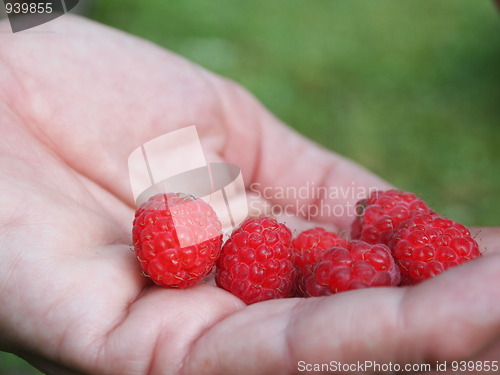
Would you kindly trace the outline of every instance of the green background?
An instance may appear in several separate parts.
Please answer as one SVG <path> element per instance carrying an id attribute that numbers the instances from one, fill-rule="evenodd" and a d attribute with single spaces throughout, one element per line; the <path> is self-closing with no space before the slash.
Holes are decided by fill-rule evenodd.
<path id="1" fill-rule="evenodd" d="M 499 225 L 498 210 L 500 200 L 500 14 L 490 0 L 240 0 L 150 0 L 146 1 L 106 0 L 91 3 L 91 18 L 148 39 L 222 75 L 229 77 L 246 87 L 273 112 L 292 127 L 319 143 L 360 163 L 400 188 L 418 193 L 437 211 L 470 226 Z M 0 354 L 0 374 L 30 374 L 29 370 L 8 354 Z"/>

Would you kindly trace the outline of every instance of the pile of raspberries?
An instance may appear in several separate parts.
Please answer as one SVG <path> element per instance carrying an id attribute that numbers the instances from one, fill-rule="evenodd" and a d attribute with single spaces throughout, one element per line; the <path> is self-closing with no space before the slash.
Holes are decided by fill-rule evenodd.
<path id="1" fill-rule="evenodd" d="M 215 267 L 215 279 L 218 286 L 230 292 L 248 304 L 275 298 L 324 296 L 360 288 L 387 286 L 413 285 L 481 255 L 478 245 L 466 227 L 436 213 L 414 194 L 398 190 L 374 191 L 369 197 L 358 202 L 356 206 L 357 214 L 352 224 L 350 240 L 319 227 L 304 231 L 293 238 L 292 232 L 286 225 L 268 217 L 252 217 L 245 220 L 223 244 L 222 225 L 215 212 L 209 204 L 191 196 L 177 193 L 159 194 L 152 197 L 136 211 L 132 233 L 134 249 L 144 274 L 158 285 L 170 288 L 186 288 L 198 284 Z"/>

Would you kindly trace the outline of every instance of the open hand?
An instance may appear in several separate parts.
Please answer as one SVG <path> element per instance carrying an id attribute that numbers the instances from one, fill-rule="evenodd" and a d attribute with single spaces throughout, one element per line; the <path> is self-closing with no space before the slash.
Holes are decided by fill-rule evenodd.
<path id="1" fill-rule="evenodd" d="M 31 32 L 14 35 L 0 34 L 0 208 L 0 349 L 17 353 L 48 373 L 122 374 L 289 374 L 298 372 L 302 365 L 335 361 L 350 364 L 366 360 L 405 365 L 459 359 L 500 359 L 500 229 L 483 229 L 477 238 L 486 255 L 412 288 L 379 288 L 359 290 L 322 298 L 273 300 L 248 306 L 224 290 L 205 284 L 186 290 L 170 290 L 157 287 L 141 275 L 129 244 L 134 205 L 128 179 L 127 158 L 132 150 L 149 140 L 183 126 L 196 123 L 208 161 L 226 161 L 240 166 L 247 186 L 272 187 L 305 186 L 308 182 L 319 186 L 383 188 L 389 185 L 359 166 L 308 141 L 278 121 L 240 87 L 151 44 L 100 25 L 71 16 L 64 16 Z M 335 226 L 337 230 L 347 231 L 353 212 L 340 217 L 317 217 L 314 224 Z M 329 198 L 328 204 L 344 206 L 355 204 L 356 196 Z M 270 205 L 284 205 L 290 202 L 271 199 Z M 251 191 L 248 196 L 264 201 L 263 196 Z M 315 204 L 313 200 L 301 200 L 299 204 Z"/>

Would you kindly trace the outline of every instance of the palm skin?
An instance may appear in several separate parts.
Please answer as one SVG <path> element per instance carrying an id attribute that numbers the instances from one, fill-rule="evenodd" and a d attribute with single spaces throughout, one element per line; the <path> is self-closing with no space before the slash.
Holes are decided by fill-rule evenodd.
<path id="1" fill-rule="evenodd" d="M 241 88 L 150 44 L 96 24 L 67 15 L 26 35 L 0 34 L 0 168 L 2 179 L 0 201 L 0 349 L 20 354 L 48 373 L 121 374 L 287 374 L 297 372 L 297 362 L 326 363 L 335 360 L 343 363 L 370 360 L 386 363 L 415 363 L 467 358 L 498 360 L 500 353 L 499 229 L 485 229 L 480 232 L 480 245 L 487 250 L 485 256 L 413 288 L 379 288 L 352 292 L 324 298 L 275 300 L 247 306 L 230 294 L 207 283 L 187 290 L 170 290 L 156 287 L 140 274 L 134 254 L 130 250 L 130 234 L 134 208 L 128 177 L 127 156 L 144 142 L 182 126 L 197 124 L 208 161 L 222 160 L 240 165 L 246 184 L 257 183 L 261 186 L 303 186 L 308 182 L 329 186 L 388 187 L 386 183 L 354 164 L 307 141 L 278 122 Z M 340 230 L 346 230 L 352 217 L 318 218 L 318 225 L 332 224 Z M 355 203 L 340 199 L 329 204 Z"/>

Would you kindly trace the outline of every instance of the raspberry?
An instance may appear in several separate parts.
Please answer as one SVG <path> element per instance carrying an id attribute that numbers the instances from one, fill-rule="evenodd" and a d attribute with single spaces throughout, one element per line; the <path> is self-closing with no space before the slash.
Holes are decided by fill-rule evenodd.
<path id="1" fill-rule="evenodd" d="M 314 268 L 314 274 L 308 278 L 306 284 L 307 294 L 310 296 L 324 296 L 355 289 L 380 286 L 395 286 L 399 284 L 400 278 L 400 273 L 392 257 L 390 250 L 386 245 L 380 244 L 369 244 L 363 241 L 351 241 L 345 246 L 340 246 L 334 247 L 328 250 Z"/>
<path id="2" fill-rule="evenodd" d="M 472 238 L 468 229 L 461 224 L 434 213 L 418 214 L 400 224 L 394 234 L 390 244 L 393 254 L 402 274 L 402 284 L 408 285 L 415 284 L 440 273 L 452 267 L 456 266 L 481 255 L 477 242 Z"/>
<path id="3" fill-rule="evenodd" d="M 296 289 L 295 294 L 301 296 L 306 294 L 305 283 L 308 277 L 312 275 L 314 266 L 322 257 L 326 250 L 335 246 L 347 247 L 347 241 L 335 233 L 326 231 L 324 228 L 317 228 L 310 229 L 301 233 L 292 241 L 292 245 L 294 253 L 294 261 L 297 273 L 295 289 Z"/>
<path id="4" fill-rule="evenodd" d="M 293 252 L 291 247 L 292 235 L 290 229 L 273 219 L 266 217 L 248 218 L 233 233 L 224 245 L 217 263 L 216 274 L 216 281 L 218 286 L 231 292 L 248 304 L 271 299 L 289 297 L 295 277 L 295 270 L 293 264 Z"/>
<path id="5" fill-rule="evenodd" d="M 219 255 L 222 244 L 222 226 L 213 209 L 205 202 L 190 196 L 176 193 L 154 195 L 136 211 L 133 226 L 133 243 L 137 257 L 144 272 L 158 285 L 173 288 L 186 288 L 196 284 L 209 273 Z"/>
<path id="6" fill-rule="evenodd" d="M 388 244 L 392 235 L 398 224 L 418 213 L 425 213 L 432 212 L 425 202 L 420 199 L 414 194 L 398 190 L 389 190 L 385 191 L 375 191 L 366 199 L 361 200 L 356 204 L 357 216 L 352 225 L 351 232 L 351 238 L 361 240 L 373 244 L 379 243 Z"/>

